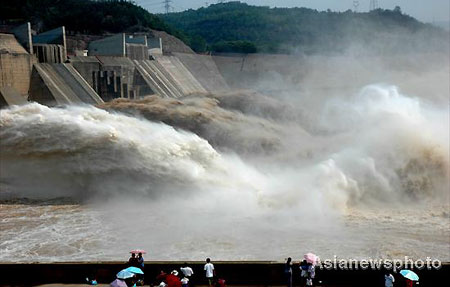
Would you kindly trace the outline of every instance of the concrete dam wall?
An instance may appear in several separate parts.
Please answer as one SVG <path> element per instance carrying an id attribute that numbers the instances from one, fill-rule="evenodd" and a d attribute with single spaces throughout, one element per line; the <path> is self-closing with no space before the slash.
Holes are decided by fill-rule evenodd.
<path id="1" fill-rule="evenodd" d="M 38 63 L 34 65 L 31 80 L 30 93 L 29 100 L 49 105 L 76 104 L 82 103 L 93 104 L 98 104 L 104 102 L 93 89 L 75 69 L 71 64 L 54 64 Z"/>
<path id="2" fill-rule="evenodd" d="M 171 97 L 178 98 L 183 96 L 181 89 L 175 82 L 171 75 L 167 73 L 161 65 L 157 61 L 143 60 L 135 60 L 134 63 L 136 66 L 137 70 L 144 80 L 152 89 L 155 93 L 163 97 Z"/>
<path id="3" fill-rule="evenodd" d="M 282 90 L 284 87 L 273 84 L 278 80 L 285 83 L 298 84 L 299 79 L 302 75 L 302 71 L 300 68 L 304 66 L 303 58 L 291 55 L 271 54 L 214 54 L 212 59 L 221 74 L 231 88 L 240 89 L 252 89 L 260 91 L 269 90 Z"/>
<path id="4" fill-rule="evenodd" d="M 193 93 L 206 93 L 207 91 L 194 76 L 184 65 L 177 57 L 172 56 L 168 57 L 160 56 L 155 58 L 163 70 L 167 71 L 168 75 L 172 78 L 183 94 L 186 95 Z"/>
<path id="5" fill-rule="evenodd" d="M 199 55 L 176 53 L 176 55 L 169 56 L 155 55 L 152 59 L 144 60 L 133 60 L 126 57 L 97 56 L 83 57 L 74 57 L 69 61 L 75 68 L 94 89 L 105 102 L 116 98 L 123 98 L 138 99 L 150 95 L 156 95 L 169 98 L 178 98 L 196 93 L 204 93 L 229 89 L 211 57 Z"/>
<path id="6" fill-rule="evenodd" d="M 230 89 L 228 85 L 221 73 L 218 66 L 211 56 L 205 55 L 188 54 L 180 53 L 173 53 L 179 60 L 203 86 L 207 91 L 221 91 Z"/>
<path id="7" fill-rule="evenodd" d="M 138 99 L 148 95 L 156 95 L 169 98 L 178 98 L 195 93 L 205 93 L 228 88 L 213 62 L 205 62 L 201 55 L 189 55 L 191 68 L 186 66 L 178 56 L 156 56 L 151 60 L 132 60 L 126 57 L 97 56 L 87 57 L 76 57 L 70 59 L 70 63 L 56 64 L 39 63 L 34 65 L 31 80 L 29 100 L 51 105 L 58 104 L 84 103 L 93 104 L 118 98 Z M 204 71 L 198 71 L 202 64 Z M 191 62 L 196 62 L 195 67 Z M 206 88 L 203 83 L 207 83 Z"/>
<path id="8" fill-rule="evenodd" d="M 90 104 L 97 104 L 119 98 L 139 99 L 149 95 L 156 95 L 169 98 L 178 98 L 197 93 L 201 94 L 229 89 L 216 64 L 210 56 L 192 54 L 174 53 L 170 55 L 154 55 L 146 59 L 133 59 L 126 56 L 99 55 L 89 56 L 71 56 L 66 62 L 48 61 L 37 55 L 29 54 L 19 43 L 13 35 L 7 34 L 1 34 L 0 41 L 0 72 L 1 106 L 5 106 L 33 101 L 50 106 L 81 103 Z M 43 53 L 53 53 L 54 44 L 39 44 Z"/>
<path id="9" fill-rule="evenodd" d="M 14 35 L 6 34 L 0 34 L 0 107 L 10 105 L 26 102 L 30 81 L 31 68 L 34 62 L 32 57 L 28 53 L 17 41 Z"/>

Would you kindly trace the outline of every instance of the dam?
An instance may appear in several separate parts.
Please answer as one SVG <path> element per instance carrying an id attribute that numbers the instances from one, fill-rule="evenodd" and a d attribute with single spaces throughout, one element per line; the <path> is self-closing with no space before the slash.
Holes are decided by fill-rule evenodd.
<path id="1" fill-rule="evenodd" d="M 11 34 L 0 34 L 0 42 L 2 46 L 1 61 L 2 82 L 0 84 L 2 91 L 2 106 L 32 101 L 51 106 L 69 104 L 97 104 L 117 98 L 138 99 L 151 95 L 169 98 L 178 98 L 192 94 L 204 94 L 214 91 L 228 90 L 228 87 L 218 70 L 211 56 L 171 52 L 167 51 L 163 54 L 163 41 L 159 38 L 148 38 L 143 34 L 127 34 L 123 33 L 91 41 L 87 50 L 76 50 L 72 47 L 67 48 L 66 34 L 64 27 L 59 28 L 32 36 L 31 25 L 27 23 L 11 30 Z"/>
<path id="2" fill-rule="evenodd" d="M 154 275 L 158 270 L 175 268 L 184 260 L 190 262 L 200 275 L 204 258 L 210 255 L 231 285 L 278 286 L 284 284 L 283 261 L 291 255 L 296 262 L 307 252 L 314 252 L 324 258 L 393 258 L 434 259 L 449 263 L 448 245 L 448 120 L 447 99 L 448 67 L 442 67 L 442 59 L 431 54 L 419 57 L 412 55 L 354 58 L 354 55 L 323 56 L 252 54 L 197 54 L 167 35 L 144 33 L 119 33 L 100 36 L 74 34 L 62 27 L 38 34 L 27 24 L 0 33 L 0 149 L 1 153 L 0 204 L 0 272 L 6 285 L 57 283 L 75 284 L 92 272 L 105 284 L 112 278 L 129 250 L 140 247 L 149 251 L 146 273 Z M 382 270 L 339 270 L 318 271 L 325 286 L 379 286 L 382 282 Z M 423 286 L 438 286 L 448 272 L 448 263 L 438 270 L 417 270 Z M 24 273 L 34 275 L 28 279 L 21 277 Z"/>

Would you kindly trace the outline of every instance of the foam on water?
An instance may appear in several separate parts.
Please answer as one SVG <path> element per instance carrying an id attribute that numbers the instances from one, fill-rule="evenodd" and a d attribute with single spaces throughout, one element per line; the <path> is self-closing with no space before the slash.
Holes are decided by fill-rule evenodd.
<path id="1" fill-rule="evenodd" d="M 0 260 L 55 260 L 122 259 L 128 249 L 139 247 L 151 250 L 151 259 L 200 259 L 213 253 L 216 259 L 279 259 L 297 252 L 314 251 L 327 258 L 335 254 L 354 258 L 412 255 L 418 257 L 435 256 L 448 261 L 449 230 L 439 227 L 449 216 L 438 210 L 445 210 L 449 175 L 448 110 L 419 99 L 402 95 L 394 86 L 370 85 L 351 97 L 334 97 L 320 103 L 320 111 L 308 118 L 292 116 L 266 116 L 257 109 L 262 105 L 247 99 L 253 110 L 219 103 L 233 103 L 233 95 L 217 96 L 218 101 L 192 97 L 179 101 L 155 99 L 151 102 L 135 101 L 113 103 L 108 106 L 108 111 L 89 106 L 49 108 L 36 103 L 0 110 L 1 197 L 7 199 L 24 197 L 39 198 L 72 197 L 82 201 L 84 205 L 1 204 Z M 383 221 L 378 221 L 380 214 L 369 210 L 374 206 L 383 209 Z M 406 234 L 409 238 L 404 245 L 394 242 Z M 166 121 L 164 113 L 170 114 L 170 125 L 153 121 Z M 275 102 L 270 102 L 271 112 L 280 109 Z M 246 129 L 251 140 L 242 142 Z M 114 113 L 115 108 L 134 116 Z M 260 144 L 270 136 L 271 145 Z M 250 149 L 253 142 L 261 148 Z M 425 244 L 421 234 L 428 234 Z M 405 218 L 409 218 L 409 225 L 405 227 Z M 390 237 L 391 245 L 383 244 Z M 201 116 L 195 112 L 201 106 Z"/>
<path id="2" fill-rule="evenodd" d="M 34 103 L 1 111 L 1 167 L 2 181 L 16 197 L 46 198 L 68 196 L 83 198 L 95 195 L 105 197 L 116 195 L 156 195 L 169 186 L 192 186 L 209 182 L 214 183 L 227 175 L 230 162 L 223 159 L 206 141 L 191 133 L 177 130 L 167 125 L 107 112 L 94 107 L 80 107 L 50 108 Z M 236 173 L 227 177 L 240 179 Z M 237 169 L 239 164 L 235 162 Z"/>

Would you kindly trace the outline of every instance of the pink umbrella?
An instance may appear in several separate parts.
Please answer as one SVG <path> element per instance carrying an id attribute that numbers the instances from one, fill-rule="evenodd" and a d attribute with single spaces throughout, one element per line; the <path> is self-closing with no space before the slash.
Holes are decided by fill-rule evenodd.
<path id="1" fill-rule="evenodd" d="M 144 250 L 139 249 L 135 249 L 135 250 L 130 251 L 130 253 L 138 254 L 139 253 L 146 254 L 146 251 Z"/>
<path id="2" fill-rule="evenodd" d="M 118 279 L 114 280 L 114 281 L 110 283 L 110 287 L 128 287 L 125 281 L 124 281 L 120 279 Z"/>
<path id="3" fill-rule="evenodd" d="M 319 257 L 318 256 L 312 253 L 308 253 L 304 255 L 304 258 L 307 262 L 316 265 L 319 259 Z"/>

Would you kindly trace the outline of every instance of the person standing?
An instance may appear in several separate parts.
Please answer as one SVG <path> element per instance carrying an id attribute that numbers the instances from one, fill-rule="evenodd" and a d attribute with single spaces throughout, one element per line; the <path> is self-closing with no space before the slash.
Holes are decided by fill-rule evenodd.
<path id="1" fill-rule="evenodd" d="M 129 257 L 128 265 L 131 267 L 138 267 L 138 259 L 136 257 L 135 253 L 132 253 L 130 259 Z"/>
<path id="2" fill-rule="evenodd" d="M 306 286 L 313 286 L 313 280 L 310 275 L 309 273 L 308 276 L 306 279 Z"/>
<path id="3" fill-rule="evenodd" d="M 315 265 L 311 263 L 308 263 L 308 276 L 311 280 L 312 281 L 314 280 L 315 276 Z"/>
<path id="4" fill-rule="evenodd" d="M 144 259 L 142 255 L 142 253 L 138 253 L 137 262 L 138 260 L 138 266 L 144 273 Z"/>
<path id="5" fill-rule="evenodd" d="M 214 275 L 215 271 L 214 266 L 211 262 L 210 258 L 208 258 L 206 259 L 206 263 L 204 266 L 205 273 L 207 281 L 208 281 L 209 287 L 211 287 L 213 283 Z"/>
<path id="6" fill-rule="evenodd" d="M 285 267 L 285 274 L 287 281 L 287 285 L 288 287 L 292 287 L 292 259 L 293 258 L 289 257 L 286 262 Z"/>
<path id="7" fill-rule="evenodd" d="M 182 287 L 188 287 L 189 285 L 189 279 L 186 277 L 184 277 L 181 279 Z"/>
<path id="8" fill-rule="evenodd" d="M 384 276 L 385 280 L 385 287 L 393 287 L 393 283 L 395 282 L 394 276 L 388 272 L 386 272 Z"/>
<path id="9" fill-rule="evenodd" d="M 225 287 L 227 286 L 226 283 L 225 279 L 221 278 L 220 277 L 217 281 L 216 286 L 214 287 Z"/>
<path id="10" fill-rule="evenodd" d="M 303 260 L 300 264 L 299 268 L 301 273 L 300 272 L 301 279 L 300 277 L 301 282 L 300 284 L 301 286 L 305 286 L 306 285 L 306 281 L 308 277 L 308 264 L 306 260 Z"/>
<path id="11" fill-rule="evenodd" d="M 182 287 L 182 284 L 180 279 L 178 276 L 178 272 L 177 270 L 173 270 L 170 274 L 167 275 L 165 281 L 166 279 L 167 287 Z"/>
<path id="12" fill-rule="evenodd" d="M 180 270 L 183 274 L 186 277 L 190 279 L 194 273 L 192 268 L 188 266 L 189 265 L 185 262 L 183 266 L 185 267 L 181 267 Z"/>
<path id="13" fill-rule="evenodd" d="M 162 283 L 166 284 L 165 283 L 167 277 L 167 273 L 166 273 L 162 270 L 161 269 L 160 274 L 157 275 L 156 280 L 154 285 L 161 285 L 161 283 Z"/>
<path id="14" fill-rule="evenodd" d="M 194 273 L 192 268 L 188 266 L 188 265 L 186 262 L 182 265 L 184 266 L 180 268 L 180 270 L 183 274 L 185 278 L 189 279 L 189 286 L 192 287 L 194 286 L 193 277 L 193 275 Z"/>

